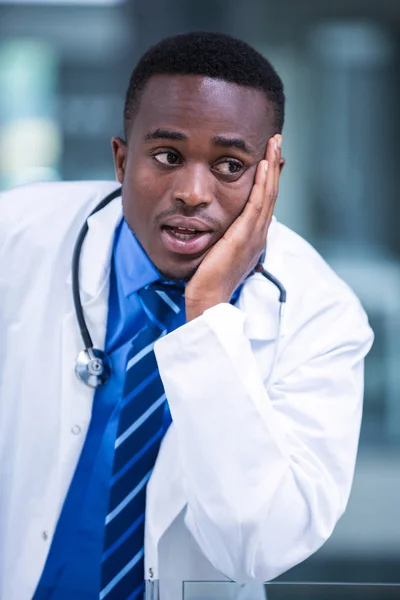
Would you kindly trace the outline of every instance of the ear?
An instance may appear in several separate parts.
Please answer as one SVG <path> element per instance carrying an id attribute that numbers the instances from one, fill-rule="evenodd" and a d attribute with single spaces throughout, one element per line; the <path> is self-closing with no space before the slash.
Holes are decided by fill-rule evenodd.
<path id="1" fill-rule="evenodd" d="M 281 174 L 284 167 L 286 163 L 286 160 L 283 158 L 280 159 L 280 164 L 279 166 L 280 170 L 280 174 Z"/>
<path id="2" fill-rule="evenodd" d="M 118 137 L 112 137 L 112 148 L 115 168 L 116 178 L 121 185 L 123 182 L 125 171 L 127 151 L 127 146 L 126 142 L 122 139 Z"/>

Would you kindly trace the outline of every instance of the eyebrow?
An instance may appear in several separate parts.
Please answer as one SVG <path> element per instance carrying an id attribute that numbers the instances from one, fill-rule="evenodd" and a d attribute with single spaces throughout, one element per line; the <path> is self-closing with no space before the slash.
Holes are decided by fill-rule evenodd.
<path id="1" fill-rule="evenodd" d="M 230 138 L 223 136 L 215 136 L 213 139 L 213 143 L 218 146 L 226 148 L 236 148 L 245 152 L 248 154 L 255 154 L 255 151 L 247 144 L 245 142 L 242 138 Z"/>
<path id="2" fill-rule="evenodd" d="M 214 136 L 212 139 L 213 144 L 225 148 L 236 148 L 248 154 L 253 155 L 257 153 L 241 138 L 232 138 L 224 136 Z M 178 131 L 174 131 L 158 128 L 155 130 L 144 135 L 144 141 L 149 142 L 157 140 L 166 140 L 183 141 L 187 140 L 187 136 L 183 133 Z"/>
<path id="3" fill-rule="evenodd" d="M 172 140 L 186 140 L 187 136 L 183 133 L 159 128 L 155 130 L 146 134 L 144 138 L 144 142 L 148 142 L 161 139 Z"/>

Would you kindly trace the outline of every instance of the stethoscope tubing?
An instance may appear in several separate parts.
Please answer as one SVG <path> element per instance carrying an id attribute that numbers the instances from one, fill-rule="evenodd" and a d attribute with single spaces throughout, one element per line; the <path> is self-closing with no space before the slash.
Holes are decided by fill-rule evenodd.
<path id="1" fill-rule="evenodd" d="M 86 324 L 83 312 L 82 304 L 80 296 L 80 285 L 79 281 L 80 271 L 80 259 L 83 243 L 88 231 L 88 219 L 101 210 L 117 197 L 121 195 L 122 188 L 118 188 L 109 194 L 99 203 L 89 215 L 78 234 L 73 251 L 72 262 L 72 290 L 75 313 L 85 350 L 93 349 L 93 342 Z"/>

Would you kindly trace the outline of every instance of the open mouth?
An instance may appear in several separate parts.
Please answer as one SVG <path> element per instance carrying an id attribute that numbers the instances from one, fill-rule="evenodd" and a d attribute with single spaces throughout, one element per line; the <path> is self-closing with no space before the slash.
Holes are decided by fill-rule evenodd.
<path id="1" fill-rule="evenodd" d="M 190 228 L 164 226 L 163 228 L 167 230 L 170 234 L 174 235 L 177 239 L 186 240 L 194 239 L 195 237 L 206 232 Z"/>
<path id="2" fill-rule="evenodd" d="M 212 235 L 212 231 L 201 231 L 193 228 L 172 226 L 167 226 L 165 225 L 161 227 L 161 236 L 163 243 L 167 249 L 173 252 L 181 254 L 190 254 L 199 253 L 205 250 L 210 243 Z"/>

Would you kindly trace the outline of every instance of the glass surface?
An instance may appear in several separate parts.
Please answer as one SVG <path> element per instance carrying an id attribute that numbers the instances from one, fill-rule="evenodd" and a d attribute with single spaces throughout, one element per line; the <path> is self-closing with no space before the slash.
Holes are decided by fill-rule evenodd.
<path id="1" fill-rule="evenodd" d="M 351 584 L 335 583 L 329 583 L 319 584 L 303 582 L 294 582 L 290 584 L 280 583 L 270 583 L 265 586 L 266 600 L 397 600 L 400 596 L 400 584 L 363 584 L 355 583 Z M 229 582 L 203 582 L 185 581 L 183 585 L 183 595 L 182 600 L 242 600 L 240 599 L 252 600 L 251 596 L 244 592 L 243 588 L 237 584 Z"/>

